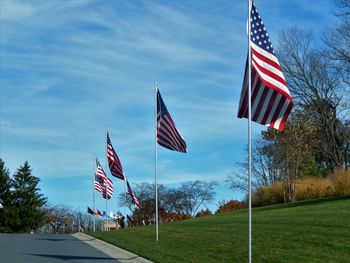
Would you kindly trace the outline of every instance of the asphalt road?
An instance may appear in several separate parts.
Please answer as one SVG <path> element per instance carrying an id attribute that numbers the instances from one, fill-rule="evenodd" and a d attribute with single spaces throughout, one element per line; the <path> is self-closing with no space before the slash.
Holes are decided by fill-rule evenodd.
<path id="1" fill-rule="evenodd" d="M 106 263 L 112 263 L 121 262 L 110 257 L 84 242 L 70 235 L 40 234 L 36 234 L 32 235 L 28 234 L 0 234 L 0 263 L 54 263 L 71 262 L 78 263 L 83 262 Z"/>

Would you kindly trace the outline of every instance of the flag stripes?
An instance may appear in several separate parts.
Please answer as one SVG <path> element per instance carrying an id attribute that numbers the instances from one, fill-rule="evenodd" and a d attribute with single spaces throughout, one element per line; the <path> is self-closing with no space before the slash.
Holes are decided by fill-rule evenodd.
<path id="1" fill-rule="evenodd" d="M 130 195 L 132 199 L 132 204 L 136 206 L 138 208 L 140 208 L 140 205 L 138 199 L 137 200 L 136 196 L 132 190 L 130 185 L 128 181 L 126 180 L 127 187 L 126 192 L 126 193 Z"/>
<path id="2" fill-rule="evenodd" d="M 157 90 L 157 142 L 162 146 L 170 150 L 187 153 L 187 147 L 186 143 L 180 133 L 177 129 L 175 124 L 172 119 L 168 111 L 160 94 L 159 90 Z"/>
<path id="3" fill-rule="evenodd" d="M 110 170 L 111 174 L 116 177 L 122 180 L 124 180 L 124 175 L 122 166 L 120 160 L 113 147 L 110 139 L 108 131 L 107 132 L 107 157 Z"/>

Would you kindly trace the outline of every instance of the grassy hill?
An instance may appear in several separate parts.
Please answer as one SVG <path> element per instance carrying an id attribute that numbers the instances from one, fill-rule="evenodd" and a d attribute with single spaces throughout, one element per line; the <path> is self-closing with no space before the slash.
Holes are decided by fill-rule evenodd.
<path id="1" fill-rule="evenodd" d="M 335 263 L 350 262 L 350 198 L 334 200 L 319 200 L 283 206 L 283 205 L 253 209 L 252 220 L 252 228 L 253 262 L 279 263 L 283 262 L 298 263 L 320 262 Z M 247 210 L 236 212 L 228 213 L 187 220 L 170 224 L 160 225 L 159 243 L 155 243 L 155 226 L 148 226 L 111 232 L 103 232 L 89 233 L 92 235 L 156 262 L 247 262 L 248 244 L 248 214 Z"/>

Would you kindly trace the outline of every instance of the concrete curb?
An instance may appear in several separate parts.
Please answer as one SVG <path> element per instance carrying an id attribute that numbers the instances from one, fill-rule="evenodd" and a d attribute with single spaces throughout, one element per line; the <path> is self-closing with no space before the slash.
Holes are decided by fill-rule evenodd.
<path id="1" fill-rule="evenodd" d="M 150 261 L 137 255 L 125 250 L 110 244 L 104 241 L 95 238 L 91 236 L 87 235 L 83 233 L 74 233 L 76 234 L 72 234 L 72 236 L 80 240 L 97 249 L 105 254 L 122 263 L 152 263 L 152 261 Z"/>

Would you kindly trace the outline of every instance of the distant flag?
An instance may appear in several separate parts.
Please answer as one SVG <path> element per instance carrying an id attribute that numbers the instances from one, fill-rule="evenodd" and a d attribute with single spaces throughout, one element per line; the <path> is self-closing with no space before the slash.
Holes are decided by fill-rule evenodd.
<path id="1" fill-rule="evenodd" d="M 94 211 L 90 208 L 88 206 L 87 210 L 87 214 L 88 213 L 92 215 L 94 215 Z"/>
<path id="2" fill-rule="evenodd" d="M 108 199 L 112 198 L 114 190 L 114 186 L 112 180 L 108 178 L 107 178 L 105 182 L 105 184 L 107 184 L 107 188 L 106 190 L 106 185 L 102 188 L 102 195 L 104 199 Z M 107 190 L 107 192 L 105 191 Z"/>
<path id="3" fill-rule="evenodd" d="M 122 180 L 124 180 L 124 175 L 122 166 L 120 160 L 113 147 L 110 139 L 108 131 L 107 132 L 107 157 L 110 170 L 111 174 L 116 177 Z"/>
<path id="4" fill-rule="evenodd" d="M 128 215 L 127 214 L 127 219 L 132 223 L 133 223 L 133 219 Z"/>
<path id="5" fill-rule="evenodd" d="M 126 181 L 127 185 L 126 193 L 130 195 L 132 199 L 132 204 L 136 206 L 138 208 L 140 208 L 140 205 L 138 199 L 137 200 L 136 196 L 132 190 L 130 185 L 128 181 Z"/>
<path id="6" fill-rule="evenodd" d="M 0 209 L 3 208 L 3 201 L 0 197 Z"/>
<path id="7" fill-rule="evenodd" d="M 102 177 L 95 175 L 94 189 L 100 192 L 101 194 L 102 192 L 103 187 L 104 189 L 104 181 L 105 181 Z"/>
<path id="8" fill-rule="evenodd" d="M 172 119 L 166 107 L 159 91 L 157 88 L 157 142 L 162 146 L 170 150 L 187 153 L 187 148 L 186 143 L 180 133 L 177 129 L 175 124 Z"/>
<path id="9" fill-rule="evenodd" d="M 99 161 L 98 160 L 97 158 L 96 161 L 97 170 L 95 175 L 101 178 L 105 181 L 107 178 L 106 174 L 103 169 Z"/>
<path id="10" fill-rule="evenodd" d="M 101 216 L 104 217 L 108 217 L 106 211 L 103 210 L 103 212 Z"/>
<path id="11" fill-rule="evenodd" d="M 112 211 L 109 213 L 109 218 L 114 218 L 114 215 Z"/>
<path id="12" fill-rule="evenodd" d="M 121 217 L 122 216 L 118 213 L 115 213 L 114 216 L 115 219 L 120 219 Z"/>
<path id="13" fill-rule="evenodd" d="M 101 212 L 98 210 L 97 209 L 96 214 L 97 217 L 102 216 Z"/>
<path id="14" fill-rule="evenodd" d="M 252 2 L 251 13 L 251 30 L 250 34 L 251 38 L 250 42 L 252 55 L 251 84 L 252 92 L 251 98 L 252 106 L 251 112 L 252 120 L 253 121 L 281 131 L 284 130 L 285 124 L 293 106 L 292 98 L 287 86 L 282 70 L 276 57 L 270 39 L 263 22 L 253 3 Z M 249 74 L 249 64 L 247 58 L 244 80 L 241 95 L 238 113 L 238 118 L 248 118 L 248 90 L 249 84 L 248 80 Z"/>

